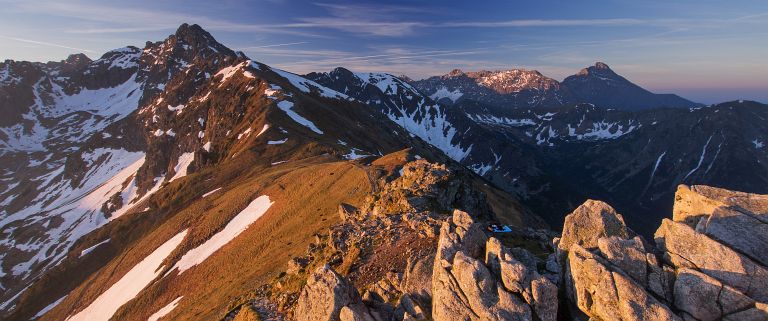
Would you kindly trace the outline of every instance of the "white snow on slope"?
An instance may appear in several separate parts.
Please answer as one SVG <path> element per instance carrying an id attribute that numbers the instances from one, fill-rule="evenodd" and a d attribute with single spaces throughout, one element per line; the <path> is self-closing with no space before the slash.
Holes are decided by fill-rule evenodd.
<path id="1" fill-rule="evenodd" d="M 314 123 L 300 115 L 293 110 L 293 106 L 294 106 L 293 102 L 287 101 L 280 101 L 277 103 L 277 107 L 284 111 L 296 122 L 306 127 L 319 134 L 324 134 L 321 130 L 316 127 Z"/>
<path id="2" fill-rule="evenodd" d="M 51 226 L 45 233 L 24 243 L 17 243 L 15 238 L 0 239 L 0 245 L 33 254 L 12 268 L 12 274 L 27 277 L 33 268 L 41 267 L 44 269 L 58 263 L 66 254 L 70 246 L 81 237 L 126 212 L 135 196 L 134 183 L 123 188 L 123 183 L 133 176 L 144 161 L 144 153 L 105 149 L 97 149 L 92 152 L 83 154 L 83 162 L 88 169 L 79 185 L 73 188 L 68 179 L 63 179 L 63 167 L 54 169 L 40 186 L 41 192 L 37 198 L 30 203 L 32 205 L 17 212 L 4 217 L 0 222 L 0 230 L 10 225 L 32 226 L 37 222 L 49 222 L 54 219 L 60 221 L 55 226 Z M 100 209 L 116 192 L 121 194 L 126 205 L 121 208 L 108 219 Z M 0 254 L 0 262 L 10 253 L 4 252 Z M 1 214 L 7 214 L 2 209 Z"/>
<path id="3" fill-rule="evenodd" d="M 184 296 L 180 296 L 159 310 L 155 313 L 150 316 L 147 321 L 157 321 L 171 312 L 177 307 L 179 302 L 183 297 Z"/>
<path id="4" fill-rule="evenodd" d="M 211 142 L 209 141 L 205 143 L 202 148 L 207 152 L 210 152 L 211 146 Z"/>
<path id="5" fill-rule="evenodd" d="M 433 100 L 437 101 L 443 98 L 447 98 L 451 100 L 452 102 L 456 102 L 463 94 L 460 90 L 457 89 L 453 91 L 449 91 L 444 85 L 443 87 L 439 88 L 436 92 L 429 96 Z"/>
<path id="6" fill-rule="evenodd" d="M 271 206 L 274 202 L 270 201 L 269 196 L 263 195 L 255 199 L 244 209 L 233 218 L 224 228 L 202 244 L 184 254 L 171 270 L 177 269 L 182 273 L 192 267 L 201 263 L 248 228 L 254 222 L 260 218 Z"/>
<path id="7" fill-rule="evenodd" d="M 705 157 L 708 145 L 712 139 L 713 135 L 711 135 L 704 146 L 701 153 L 700 158 L 696 166 L 689 172 L 686 175 L 681 181 L 682 182 L 683 181 L 693 173 L 700 168 L 701 164 L 702 164 Z"/>
<path id="8" fill-rule="evenodd" d="M 269 124 L 265 124 L 263 127 L 256 136 L 257 137 L 258 137 L 265 132 L 270 128 L 270 125 Z"/>
<path id="9" fill-rule="evenodd" d="M 357 148 L 351 148 L 349 153 L 345 154 L 344 157 L 349 160 L 354 160 L 370 156 L 374 156 L 374 155 L 366 153 L 366 152 Z"/>
<path id="10" fill-rule="evenodd" d="M 663 157 L 665 156 L 666 152 L 665 150 L 657 159 L 657 161 L 656 161 L 650 176 L 650 177 L 651 182 L 653 178 Z M 650 181 L 649 182 L 650 184 Z"/>
<path id="11" fill-rule="evenodd" d="M 83 89 L 78 93 L 70 96 L 66 95 L 61 87 L 54 85 L 58 97 L 55 101 L 55 108 L 46 109 L 46 116 L 51 117 L 58 117 L 70 112 L 79 111 L 86 111 L 106 117 L 117 115 L 117 119 L 123 118 L 135 110 L 142 95 L 141 86 L 143 84 L 136 81 L 136 75 L 124 83 L 112 88 L 105 88 L 93 90 Z"/>
<path id="12" fill-rule="evenodd" d="M 754 139 L 752 142 L 752 143 L 756 149 L 759 149 L 764 147 L 764 143 L 763 142 L 758 140 L 759 139 Z"/>
<path id="13" fill-rule="evenodd" d="M 33 320 L 38 318 L 42 316 L 54 308 L 64 300 L 67 296 L 68 295 L 65 295 L 42 309 L 36 314 L 32 317 Z"/>
<path id="14" fill-rule="evenodd" d="M 348 96 L 323 86 L 313 81 L 307 79 L 295 74 L 282 70 L 275 68 L 271 68 L 271 70 L 289 81 L 293 86 L 306 93 L 311 93 L 313 88 L 323 97 L 341 99 L 348 99 Z M 258 64 L 252 63 L 252 67 L 259 68 Z"/>
<path id="15" fill-rule="evenodd" d="M 164 260 L 183 240 L 187 233 L 186 229 L 173 237 L 164 243 L 130 270 L 124 276 L 98 297 L 87 307 L 78 313 L 67 319 L 67 321 L 108 321 L 118 309 L 123 305 L 134 298 L 158 276 L 162 270 L 162 264 Z"/>
<path id="16" fill-rule="evenodd" d="M 453 137 L 456 135 L 456 130 L 449 121 L 447 121 L 446 116 L 440 109 L 433 106 L 427 106 L 425 109 L 427 116 L 417 121 L 415 113 L 411 114 L 406 113 L 404 109 L 399 111 L 404 115 L 404 118 L 394 114 L 387 115 L 390 119 L 402 127 L 407 131 L 417 136 L 432 145 L 441 150 L 453 159 L 460 162 L 463 159 L 470 153 L 472 146 L 462 149 L 461 146 L 452 144 Z M 433 109 L 436 113 L 434 116 L 428 113 Z"/>
<path id="17" fill-rule="evenodd" d="M 174 168 L 175 175 L 168 181 L 170 182 L 183 177 L 187 175 L 187 169 L 194 160 L 194 152 L 187 152 L 189 153 L 184 153 L 178 157 L 177 165 Z"/>
<path id="18" fill-rule="evenodd" d="M 222 189 L 220 188 L 222 187 L 220 187 L 203 194 L 202 197 L 204 198 L 213 194 Z"/>
<path id="19" fill-rule="evenodd" d="M 283 144 L 288 141 L 287 137 L 286 139 L 275 141 L 268 141 L 267 144 L 270 145 L 276 145 Z"/>
<path id="20" fill-rule="evenodd" d="M 86 249 L 82 250 L 80 255 L 79 257 L 81 258 L 91 252 L 99 246 L 104 244 L 110 241 L 112 239 L 108 238 Z"/>

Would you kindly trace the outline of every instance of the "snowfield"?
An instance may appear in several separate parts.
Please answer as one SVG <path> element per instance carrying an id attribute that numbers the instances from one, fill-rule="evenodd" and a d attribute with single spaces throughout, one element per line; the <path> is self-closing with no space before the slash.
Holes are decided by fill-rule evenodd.
<path id="1" fill-rule="evenodd" d="M 201 263 L 248 228 L 253 223 L 261 217 L 271 206 L 274 202 L 270 201 L 269 196 L 263 195 L 255 199 L 244 209 L 238 214 L 219 232 L 214 235 L 204 243 L 184 254 L 174 266 L 171 270 L 176 269 L 181 273 Z"/>
<path id="2" fill-rule="evenodd" d="M 119 280 L 92 302 L 88 307 L 76 314 L 66 319 L 68 321 L 108 321 L 120 307 L 134 298 L 159 275 L 162 270 L 161 265 L 166 257 L 182 242 L 188 231 L 184 230 L 167 241 L 136 265 Z"/>

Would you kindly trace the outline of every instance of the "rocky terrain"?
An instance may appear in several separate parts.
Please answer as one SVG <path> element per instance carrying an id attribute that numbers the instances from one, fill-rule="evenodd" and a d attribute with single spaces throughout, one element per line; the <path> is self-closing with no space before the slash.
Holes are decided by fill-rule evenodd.
<path id="1" fill-rule="evenodd" d="M 387 285 L 364 290 L 363 294 L 345 277 L 328 265 L 322 265 L 311 272 L 293 311 L 298 320 L 630 320 L 768 320 L 766 284 L 768 270 L 764 250 L 768 244 L 765 213 L 768 206 L 768 195 L 749 194 L 710 187 L 680 185 L 671 219 L 664 219 L 651 243 L 627 227 L 621 215 L 604 202 L 589 200 L 566 217 L 562 236 L 553 240 L 547 256 L 537 255 L 485 231 L 482 219 L 458 209 L 443 219 L 434 252 L 413 260 L 402 270 L 389 272 L 380 282 Z M 530 240 L 536 240 L 541 234 L 529 230 L 520 233 Z"/>

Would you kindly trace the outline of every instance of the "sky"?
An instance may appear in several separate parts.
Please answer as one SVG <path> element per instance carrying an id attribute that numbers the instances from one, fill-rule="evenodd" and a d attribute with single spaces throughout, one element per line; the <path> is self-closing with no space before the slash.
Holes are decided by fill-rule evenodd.
<path id="1" fill-rule="evenodd" d="M 70 54 L 81 52 L 95 59 L 110 50 L 128 45 L 143 47 L 146 41 L 162 41 L 182 23 L 196 23 L 211 33 L 222 44 L 245 53 L 254 60 L 297 73 L 330 70 L 338 66 L 361 72 L 385 72 L 417 79 L 444 74 L 453 69 L 472 70 L 534 69 L 558 81 L 597 61 L 608 63 L 613 70 L 649 90 L 660 93 L 675 93 L 697 102 L 712 103 L 745 98 L 768 103 L 768 1 L 657 0 L 511 1 L 321 1 L 257 0 L 184 1 L 168 0 L 100 1 L 0 0 L 0 59 L 39 61 L 62 60 Z"/>

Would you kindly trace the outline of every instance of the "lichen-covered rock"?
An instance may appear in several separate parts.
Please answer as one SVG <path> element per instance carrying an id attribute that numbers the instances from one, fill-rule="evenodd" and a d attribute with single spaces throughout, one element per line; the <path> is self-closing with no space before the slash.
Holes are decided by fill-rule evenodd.
<path id="1" fill-rule="evenodd" d="M 599 238 L 605 237 L 616 236 L 625 239 L 629 236 L 629 234 L 622 216 L 616 212 L 613 208 L 604 202 L 592 200 L 588 200 L 572 212 L 565 219 L 562 236 L 559 241 L 558 248 L 562 254 L 567 251 L 575 244 L 588 249 L 597 247 Z"/>

